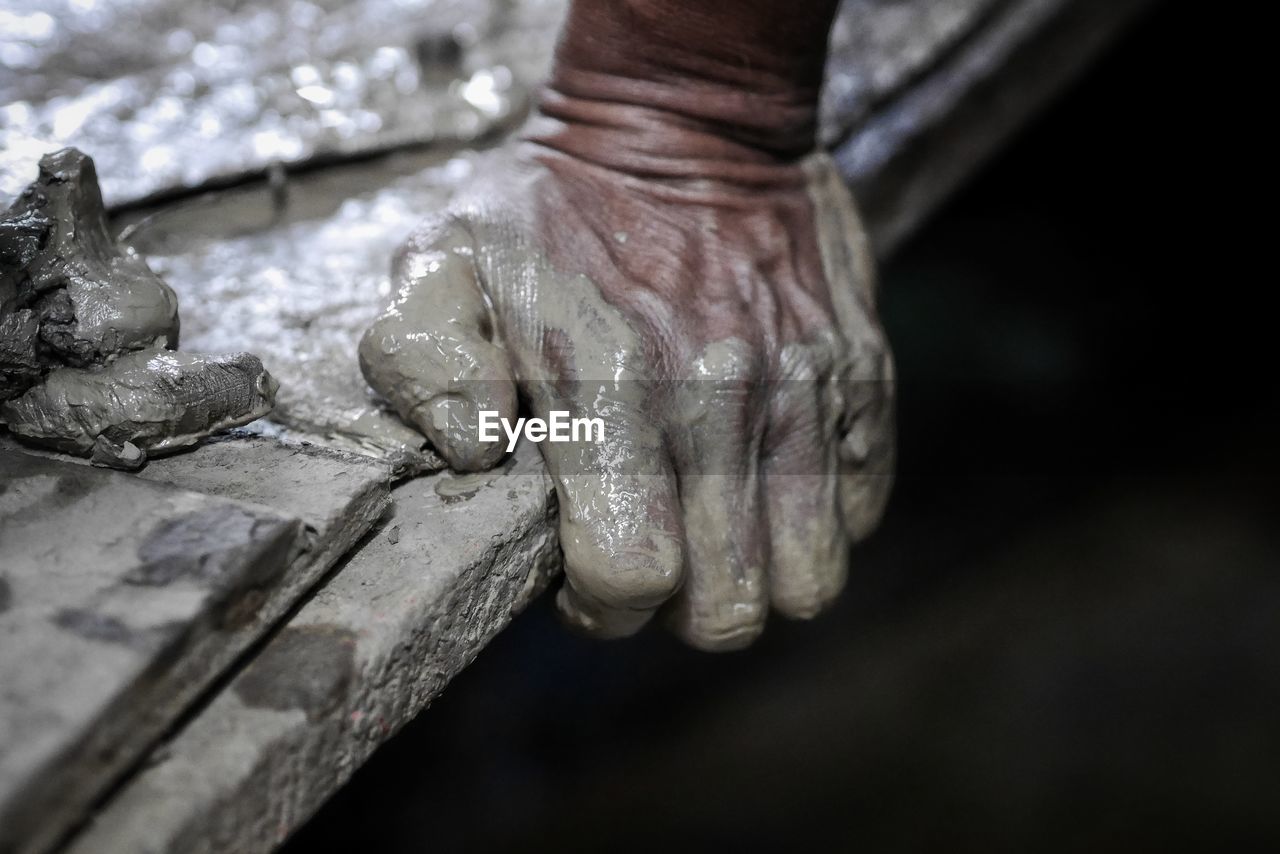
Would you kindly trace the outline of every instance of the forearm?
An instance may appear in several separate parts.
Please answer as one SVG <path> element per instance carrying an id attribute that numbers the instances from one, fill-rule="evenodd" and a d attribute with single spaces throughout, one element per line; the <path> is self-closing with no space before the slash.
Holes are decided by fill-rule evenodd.
<path id="1" fill-rule="evenodd" d="M 765 164 L 795 160 L 814 148 L 818 96 L 825 62 L 827 35 L 839 0 L 627 0 L 574 0 L 563 31 L 553 72 L 540 106 L 552 122 L 537 131 L 537 139 L 569 153 L 616 160 L 619 167 L 650 174 L 671 172 L 706 175 L 706 162 Z"/>

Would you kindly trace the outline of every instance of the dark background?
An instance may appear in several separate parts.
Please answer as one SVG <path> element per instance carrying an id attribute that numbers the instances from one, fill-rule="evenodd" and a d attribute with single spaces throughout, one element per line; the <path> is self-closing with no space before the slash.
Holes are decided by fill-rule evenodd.
<path id="1" fill-rule="evenodd" d="M 1278 468 L 1272 317 L 1260 299 L 1276 277 L 1247 265 L 1246 219 L 1271 216 L 1259 164 L 1243 155 L 1241 115 L 1224 100 L 1240 83 L 1240 24 L 1200 3 L 1167 3 L 1158 7 L 1001 155 L 884 269 L 883 309 L 900 372 L 900 478 L 883 528 L 857 552 L 850 587 L 835 611 L 808 625 L 775 620 L 753 650 L 720 657 L 691 652 L 657 630 L 609 645 L 577 639 L 558 627 L 547 596 L 516 621 L 434 705 L 380 751 L 286 849 L 291 854 L 316 851 L 532 851 L 834 848 L 840 850 L 1257 850 L 1280 844 L 1280 541 L 1272 499 Z"/>

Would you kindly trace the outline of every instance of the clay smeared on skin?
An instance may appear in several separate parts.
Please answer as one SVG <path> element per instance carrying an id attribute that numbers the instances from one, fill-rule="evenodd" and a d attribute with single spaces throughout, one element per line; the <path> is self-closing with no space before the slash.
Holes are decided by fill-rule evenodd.
<path id="1" fill-rule="evenodd" d="M 810 617 L 833 600 L 847 576 L 848 539 L 837 498 L 840 437 L 860 416 L 849 409 L 863 391 L 880 394 L 876 384 L 850 389 L 860 375 L 877 376 L 883 339 L 871 315 L 870 282 L 859 280 L 861 255 L 826 257 L 848 222 L 831 206 L 848 199 L 812 191 L 822 163 L 781 170 L 768 191 L 673 190 L 673 199 L 646 199 L 647 185 L 618 188 L 596 170 L 550 155 L 541 165 L 489 168 L 494 179 L 455 201 L 452 213 L 414 238 L 396 265 L 397 300 L 360 347 L 367 378 L 459 468 L 481 468 L 501 458 L 502 444 L 478 442 L 477 409 L 496 409 L 504 418 L 515 418 L 514 384 L 532 415 L 542 417 L 554 409 L 605 420 L 606 442 L 541 446 L 558 492 L 567 577 L 557 603 L 570 623 L 601 638 L 631 634 L 665 607 L 669 624 L 692 645 L 714 650 L 740 648 L 760 634 L 771 600 L 788 616 Z M 854 346 L 847 337 L 872 339 Z"/>
<path id="2" fill-rule="evenodd" d="M 476 216 L 469 232 L 479 251 L 477 266 L 499 311 L 501 331 L 532 413 L 543 418 L 553 409 L 569 411 L 571 417 L 603 417 L 606 442 L 542 446 L 557 491 L 561 516 L 560 530 L 567 580 L 556 601 L 571 623 L 600 637 L 634 634 L 679 587 L 683 579 L 682 526 L 676 512 L 676 483 L 668 458 L 660 410 L 660 388 L 633 323 L 604 298 L 596 284 L 585 276 L 560 272 L 516 224 Z"/>
<path id="3" fill-rule="evenodd" d="M 649 387 L 638 334 L 586 277 L 558 272 L 517 224 L 472 206 L 467 221 L 453 220 L 419 237 L 396 266 L 397 300 L 361 343 L 361 361 L 368 378 L 461 469 L 488 467 L 502 457 L 503 445 L 477 442 L 478 409 L 494 409 L 509 419 L 515 417 L 516 399 L 510 371 L 515 370 L 534 415 L 556 409 L 606 418 L 607 444 L 543 445 L 560 500 L 562 541 L 569 580 L 558 601 L 575 625 L 600 636 L 619 636 L 636 631 L 680 585 L 682 562 L 679 522 L 670 512 L 676 485 L 665 460 L 664 436 L 656 419 L 643 419 Z M 572 352 L 547 352 L 546 342 L 572 342 Z M 490 285 L 482 293 L 477 276 Z"/>
<path id="4" fill-rule="evenodd" d="M 895 414 L 896 380 L 893 358 L 875 311 L 876 283 L 871 246 L 852 197 L 828 155 L 817 155 L 806 160 L 810 194 L 816 212 L 816 233 L 826 277 L 830 283 L 839 322 L 852 348 L 839 371 L 839 389 L 847 398 L 843 407 L 851 414 L 843 428 L 839 451 L 839 485 L 840 505 L 848 534 L 857 541 L 870 534 L 882 516 L 892 488 L 896 454 Z"/>
<path id="5" fill-rule="evenodd" d="M 101 369 L 62 368 L 48 375 L 44 382 L 17 399 L 0 404 L 0 421 L 21 438 L 65 452 L 94 458 L 95 462 L 127 468 L 142 464 L 148 454 L 161 454 L 185 447 L 216 431 L 245 424 L 270 412 L 277 386 L 256 357 L 248 354 L 215 357 L 161 350 L 125 354 Z"/>
<path id="6" fill-rule="evenodd" d="M 510 163 L 478 163 L 479 181 L 410 243 L 395 268 L 399 300 L 367 335 L 360 351 L 367 378 L 460 470 L 485 469 L 502 455 L 502 445 L 478 441 L 477 408 L 495 409 L 507 420 L 515 418 L 514 387 L 535 418 L 554 410 L 605 420 L 605 442 L 540 446 L 558 490 L 566 575 L 557 604 L 570 623 L 598 636 L 629 635 L 661 608 L 682 638 L 701 649 L 740 648 L 760 634 L 771 602 L 787 616 L 810 617 L 830 603 L 845 582 L 849 536 L 864 536 L 883 507 L 891 451 L 892 364 L 874 312 L 869 249 L 849 197 L 825 155 L 813 155 L 825 41 L 837 3 L 634 0 L 573 1 L 545 90 Z"/>

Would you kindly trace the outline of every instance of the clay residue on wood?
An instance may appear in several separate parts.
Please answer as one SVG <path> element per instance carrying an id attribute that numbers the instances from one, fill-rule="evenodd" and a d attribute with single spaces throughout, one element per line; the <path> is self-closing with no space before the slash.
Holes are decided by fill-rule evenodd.
<path id="1" fill-rule="evenodd" d="M 302 710 L 310 721 L 315 721 L 338 706 L 349 686 L 355 669 L 355 635 L 346 627 L 319 624 L 286 627 L 263 651 L 234 683 L 234 691 L 248 706 L 283 711 Z"/>
<path id="2" fill-rule="evenodd" d="M 15 400 L 0 403 L 0 419 L 18 437 L 115 467 L 136 468 L 151 454 L 164 453 L 192 445 L 211 432 L 245 424 L 268 413 L 271 408 L 277 385 L 256 357 L 243 353 L 219 358 L 163 350 L 149 350 L 120 356 L 101 369 L 66 368 L 52 372 L 44 381 Z"/>
<path id="3" fill-rule="evenodd" d="M 271 411 L 277 386 L 256 357 L 242 353 L 217 358 L 170 351 L 178 345 L 178 298 L 140 256 L 111 239 L 92 159 L 71 148 L 42 157 L 39 176 L 0 219 L 0 421 L 21 438 L 67 452 L 91 457 L 95 463 L 118 468 L 138 468 L 151 454 L 188 446 L 214 431 L 245 424 Z"/>
<path id="4" fill-rule="evenodd" d="M 124 583 L 152 587 L 165 586 L 179 580 L 188 580 L 215 588 L 225 587 L 231 578 L 240 587 L 265 584 L 284 570 L 287 561 L 279 559 L 279 547 L 265 550 L 271 559 L 248 562 L 245 557 L 251 546 L 266 541 L 278 541 L 287 548 L 292 542 L 287 532 L 276 520 L 262 517 L 244 509 L 226 510 L 221 508 L 214 511 L 202 510 L 163 520 L 138 547 L 139 566 L 123 576 Z M 254 568 L 251 573 L 242 573 L 239 568 L 247 563 Z"/>
<path id="5" fill-rule="evenodd" d="M 435 492 L 446 505 L 469 500 L 475 496 L 481 489 L 509 472 L 514 468 L 516 460 L 513 455 L 500 467 L 485 472 L 465 474 L 457 474 L 437 480 L 434 487 Z"/>
<path id="6" fill-rule="evenodd" d="M 137 640 L 134 630 L 117 618 L 86 609 L 76 608 L 66 608 L 57 612 L 52 619 L 55 625 L 89 641 L 129 646 Z"/>
<path id="7" fill-rule="evenodd" d="M 84 367 L 105 362 L 117 353 L 157 346 L 177 347 L 179 327 L 177 297 L 138 255 L 118 248 L 108 233 L 105 213 L 92 160 L 75 149 L 66 149 L 41 158 L 39 176 L 0 219 L 0 399 L 11 397 L 37 382 L 45 372 L 63 366 Z"/>
<path id="8" fill-rule="evenodd" d="M 359 368 L 356 342 L 384 307 L 391 292 L 388 260 L 424 212 L 442 207 L 473 170 L 472 156 L 452 158 L 426 153 L 415 157 L 344 167 L 291 184 L 289 207 L 278 221 L 269 220 L 270 199 L 265 191 L 250 189 L 224 193 L 200 207 L 198 221 L 179 210 L 167 211 L 148 222 L 134 237 L 139 251 L 182 294 L 184 345 L 208 351 L 251 350 L 261 356 L 282 384 L 270 420 L 292 435 L 318 445 L 365 454 L 385 461 L 399 474 L 438 470 L 444 465 L 422 434 L 400 420 L 388 404 L 371 392 Z M 244 222 L 264 223 L 251 231 L 243 228 Z"/>

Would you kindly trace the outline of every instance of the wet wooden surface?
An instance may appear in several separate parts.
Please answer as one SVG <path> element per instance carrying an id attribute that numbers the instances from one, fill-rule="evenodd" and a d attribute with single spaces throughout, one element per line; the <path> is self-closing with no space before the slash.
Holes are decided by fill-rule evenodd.
<path id="1" fill-rule="evenodd" d="M 210 443 L 190 453 L 154 461 L 138 477 L 19 449 L 10 439 L 0 438 L 0 743 L 0 851 L 43 850 L 55 843 L 101 793 L 140 757 L 201 692 L 364 535 L 389 506 L 386 468 L 365 459 L 286 447 L 272 441 L 242 436 Z"/>
<path id="2" fill-rule="evenodd" d="M 134 852 L 266 851 L 278 845 L 369 757 L 377 747 L 410 720 L 543 588 L 560 567 L 553 492 L 536 449 L 526 443 L 501 470 L 485 475 L 436 475 L 408 480 L 393 489 L 394 513 L 185 728 L 161 748 L 149 765 L 106 806 L 70 850 L 84 854 L 130 854 Z"/>
<path id="3" fill-rule="evenodd" d="M 109 471 L 3 450 L 0 465 L 6 476 L 0 500 L 0 581 L 5 599 L 0 615 L 0 745 L 0 822 L 2 846 L 25 834 L 37 834 L 79 808 L 101 754 L 111 755 L 157 699 L 151 683 L 198 642 L 209 626 L 226 626 L 251 617 L 253 593 L 269 587 L 285 570 L 302 534 L 300 521 L 265 508 L 170 487 Z"/>

